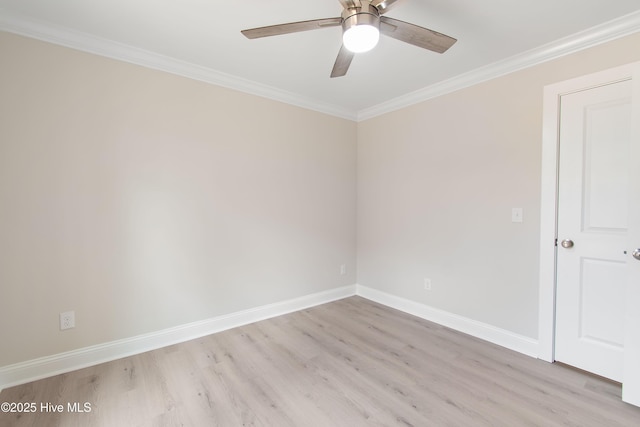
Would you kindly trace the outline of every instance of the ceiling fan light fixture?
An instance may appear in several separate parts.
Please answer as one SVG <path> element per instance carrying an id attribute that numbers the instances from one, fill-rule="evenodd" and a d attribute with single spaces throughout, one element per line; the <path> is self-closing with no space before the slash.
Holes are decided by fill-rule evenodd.
<path id="1" fill-rule="evenodd" d="M 339 0 L 343 7 L 343 11 L 339 17 L 308 20 L 254 28 L 241 31 L 244 36 L 251 39 L 274 36 L 332 27 L 342 26 L 343 34 L 343 41 L 331 72 L 330 78 L 345 76 L 356 53 L 365 52 L 372 49 L 377 45 L 381 30 L 384 35 L 415 46 L 438 53 L 444 53 L 458 40 L 444 34 L 410 23 L 383 16 L 398 0 Z"/>
<path id="2" fill-rule="evenodd" d="M 343 29 L 343 45 L 350 51 L 356 53 L 360 53 L 368 51 L 374 48 L 377 44 L 379 40 L 379 16 L 369 13 L 357 13 L 345 18 L 342 23 Z"/>
<path id="3" fill-rule="evenodd" d="M 368 51 L 374 48 L 377 44 L 379 40 L 379 31 L 376 27 L 369 25 L 358 25 L 346 30 L 343 35 L 343 42 L 346 48 L 352 52 L 356 53 L 360 53 Z"/>

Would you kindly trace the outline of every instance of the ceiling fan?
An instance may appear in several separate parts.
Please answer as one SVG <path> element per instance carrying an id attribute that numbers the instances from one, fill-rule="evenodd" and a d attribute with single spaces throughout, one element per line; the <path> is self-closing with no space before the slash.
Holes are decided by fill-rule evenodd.
<path id="1" fill-rule="evenodd" d="M 457 40 L 451 37 L 435 31 L 402 21 L 383 16 L 398 0 L 339 0 L 344 9 L 340 17 L 310 20 L 249 29 L 241 31 L 247 38 L 252 39 L 337 26 L 343 26 L 343 42 L 331 73 L 331 78 L 344 76 L 347 72 L 352 60 L 356 53 L 364 52 L 373 48 L 377 44 L 380 33 L 404 42 L 435 52 L 442 53 L 449 49 Z"/>

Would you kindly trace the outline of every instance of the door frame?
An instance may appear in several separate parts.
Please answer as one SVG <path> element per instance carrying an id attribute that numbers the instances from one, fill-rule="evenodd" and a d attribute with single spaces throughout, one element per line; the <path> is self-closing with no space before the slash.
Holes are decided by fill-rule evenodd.
<path id="1" fill-rule="evenodd" d="M 541 191 L 539 283 L 538 358 L 550 362 L 554 361 L 556 287 L 557 227 L 559 148 L 560 98 L 565 95 L 624 80 L 635 80 L 634 85 L 640 84 L 634 77 L 634 71 L 640 68 L 640 62 L 636 62 L 549 85 L 544 87 L 543 110 Z M 630 382 L 640 384 L 640 378 L 628 378 L 625 372 L 624 383 Z M 634 102 L 633 108 L 637 108 L 638 102 Z M 640 400 L 635 404 L 640 405 Z"/>

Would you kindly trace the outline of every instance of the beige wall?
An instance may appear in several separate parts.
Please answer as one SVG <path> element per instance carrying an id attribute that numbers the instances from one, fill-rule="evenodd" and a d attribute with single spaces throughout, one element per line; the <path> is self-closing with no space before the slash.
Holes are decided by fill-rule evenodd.
<path id="1" fill-rule="evenodd" d="M 357 124 L 284 104 L 124 63 L 0 32 L 0 359 L 0 366 L 166 328 L 358 282 L 365 285 L 533 338 L 537 336 L 540 153 L 543 85 L 640 59 L 638 34 Z M 65 333 L 58 330 L 58 313 L 75 309 L 78 327 Z M 524 224 L 510 223 L 511 207 L 524 207 Z M 421 289 L 424 277 L 432 279 L 432 291 Z M 341 263 L 349 264 L 349 275 L 339 276 Z M 355 278 L 357 224 L 358 274 Z"/>
<path id="2" fill-rule="evenodd" d="M 355 283 L 356 123 L 219 87 L 0 32 L 0 322 L 0 366 L 153 331 Z M 77 328 L 59 332 L 58 313 L 75 309 Z M 346 276 L 338 274 L 342 262 L 350 267 Z"/>
<path id="3" fill-rule="evenodd" d="M 358 280 L 361 284 L 530 337 L 537 339 L 540 185 L 542 112 L 543 87 L 548 84 L 638 60 L 640 56 L 640 33 L 635 35 L 499 78 L 360 123 L 358 130 Z M 524 208 L 524 223 L 511 223 L 512 207 Z M 432 279 L 432 291 L 423 290 L 424 277 Z"/>

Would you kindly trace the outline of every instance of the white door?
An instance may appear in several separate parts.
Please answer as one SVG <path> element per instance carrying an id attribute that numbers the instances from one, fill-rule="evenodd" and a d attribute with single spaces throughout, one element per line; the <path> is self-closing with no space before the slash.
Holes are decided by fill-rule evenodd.
<path id="1" fill-rule="evenodd" d="M 629 218 L 631 166 L 638 167 L 640 159 L 631 160 L 632 88 L 631 79 L 563 95 L 560 99 L 559 163 L 558 187 L 556 311 L 555 359 L 622 383 L 624 354 L 626 297 L 628 272 L 627 264 L 630 252 L 629 241 L 630 222 L 639 222 L 640 218 Z"/>
<path id="2" fill-rule="evenodd" d="M 627 283 L 626 306 L 625 358 L 622 396 L 624 401 L 640 407 L 640 273 L 640 221 L 632 221 L 630 223 L 628 246 L 632 256 L 628 256 L 628 278 Z M 630 190 L 629 218 L 640 219 L 640 190 L 640 168 L 637 161 L 640 157 L 640 63 L 634 67 L 633 80 L 633 102 L 632 136 L 631 159 L 637 159 L 631 171 Z"/>

